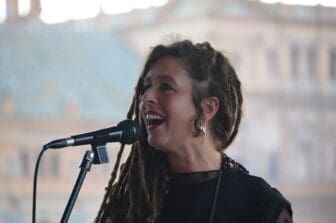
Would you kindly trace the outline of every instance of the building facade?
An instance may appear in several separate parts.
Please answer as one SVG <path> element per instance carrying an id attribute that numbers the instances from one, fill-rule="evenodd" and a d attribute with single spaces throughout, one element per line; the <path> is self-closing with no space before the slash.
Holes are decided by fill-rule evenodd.
<path id="1" fill-rule="evenodd" d="M 33 167 L 41 144 L 57 138 L 106 126 L 105 122 L 114 123 L 124 117 L 132 92 L 120 93 L 135 82 L 147 52 L 155 44 L 168 42 L 175 38 L 188 38 L 194 41 L 208 41 L 227 56 L 233 64 L 242 82 L 245 100 L 244 115 L 237 139 L 227 153 L 243 164 L 252 174 L 261 176 L 283 192 L 293 204 L 295 222 L 333 222 L 335 218 L 336 196 L 336 9 L 319 6 L 292 6 L 281 4 L 265 4 L 258 1 L 228 0 L 195 1 L 187 0 L 181 1 L 171 0 L 164 7 L 141 10 L 134 10 L 128 13 L 110 16 L 102 14 L 95 19 L 65 23 L 48 27 L 37 21 L 35 16 L 27 18 L 28 22 L 22 18 L 2 25 L 1 36 L 15 38 L 18 42 L 0 41 L 13 54 L 1 52 L 0 70 L 3 81 L 0 90 L 1 114 L 0 119 L 2 166 L 0 170 L 1 183 L 0 188 L 0 222 L 29 222 Z M 38 190 L 38 220 L 55 223 L 60 217 L 75 179 L 83 150 L 48 151 L 42 164 Z M 94 167 L 86 180 L 75 208 L 71 222 L 91 221 L 97 210 L 112 167 L 116 149 L 110 151 L 111 162 L 105 166 Z M 73 87 L 62 88 L 62 74 L 67 77 L 72 76 L 71 83 L 78 83 Z M 21 71 L 16 64 L 33 63 L 40 59 L 39 68 L 30 65 Z M 27 58 L 14 54 L 17 52 L 33 56 L 34 60 L 26 62 Z M 49 46 L 40 44 L 45 36 L 52 47 L 44 51 Z M 19 83 L 25 83 L 33 89 L 40 89 L 31 95 L 25 85 Z M 17 47 L 28 38 L 29 48 Z M 33 97 L 35 103 L 34 110 L 27 101 Z M 92 87 L 88 84 L 95 81 L 102 83 L 97 87 Z M 48 108 L 39 108 L 50 101 L 55 101 Z M 45 89 L 34 86 L 41 80 Z M 23 76 L 24 71 L 30 71 L 29 78 Z M 87 37 L 85 42 L 77 41 L 83 37 Z M 57 53 L 60 48 L 71 49 Z M 93 58 L 98 59 L 93 63 L 87 63 Z M 22 89 L 18 95 L 15 87 Z M 113 60 L 113 67 L 106 66 Z M 118 50 L 109 47 L 119 45 Z M 52 67 L 64 67 L 61 71 Z M 84 84 L 78 80 L 90 80 Z M 60 57 L 66 59 L 58 63 Z M 100 74 L 100 82 L 95 77 Z M 92 49 L 83 52 L 82 48 Z M 129 66 L 135 68 L 126 71 Z M 98 47 L 103 40 L 103 46 Z M 45 67 L 40 65 L 50 63 Z M 110 69 L 107 76 L 106 69 Z M 111 102 L 118 106 L 111 106 Z"/>

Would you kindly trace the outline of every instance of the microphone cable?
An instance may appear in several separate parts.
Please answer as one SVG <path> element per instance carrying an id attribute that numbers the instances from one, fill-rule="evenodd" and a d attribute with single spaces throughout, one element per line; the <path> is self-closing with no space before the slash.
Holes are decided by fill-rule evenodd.
<path id="1" fill-rule="evenodd" d="M 35 223 L 36 221 L 36 196 L 37 184 L 38 172 L 40 161 L 44 152 L 49 148 L 45 145 L 44 145 L 38 156 L 35 167 L 34 174 L 33 190 L 32 207 L 32 223 Z"/>

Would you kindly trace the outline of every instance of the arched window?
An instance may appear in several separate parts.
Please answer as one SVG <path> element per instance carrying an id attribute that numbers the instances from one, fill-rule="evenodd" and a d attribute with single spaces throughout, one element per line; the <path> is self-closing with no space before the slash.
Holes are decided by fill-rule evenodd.
<path id="1" fill-rule="evenodd" d="M 330 48 L 329 57 L 329 68 L 330 80 L 335 82 L 336 80 L 336 46 L 334 46 Z"/>

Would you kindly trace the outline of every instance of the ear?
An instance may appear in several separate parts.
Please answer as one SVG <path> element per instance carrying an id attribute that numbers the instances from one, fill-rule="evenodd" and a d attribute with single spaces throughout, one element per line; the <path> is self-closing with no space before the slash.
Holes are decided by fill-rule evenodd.
<path id="1" fill-rule="evenodd" d="M 201 105 L 203 110 L 203 117 L 204 121 L 209 122 L 216 114 L 219 108 L 220 104 L 220 103 L 217 97 L 213 96 L 210 97 L 202 99 Z"/>

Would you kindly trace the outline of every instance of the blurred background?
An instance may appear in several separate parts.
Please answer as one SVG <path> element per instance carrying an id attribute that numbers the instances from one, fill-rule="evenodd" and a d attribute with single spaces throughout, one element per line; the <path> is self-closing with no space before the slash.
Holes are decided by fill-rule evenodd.
<path id="1" fill-rule="evenodd" d="M 245 99 L 244 115 L 238 136 L 227 152 L 246 167 L 251 174 L 261 176 L 278 189 L 291 201 L 294 212 L 294 221 L 300 223 L 335 222 L 336 216 L 336 1 L 304 1 L 305 5 L 288 0 L 283 2 L 248 0 L 145 0 L 141 1 L 95 0 L 0 0 L 0 223 L 23 223 L 31 221 L 31 212 L 33 176 L 35 163 L 42 146 L 51 140 L 106 127 L 113 126 L 125 118 L 137 78 L 150 48 L 159 43 L 168 43 L 175 38 L 187 38 L 197 42 L 208 41 L 229 57 L 242 81 Z M 88 146 L 49 150 L 44 155 L 40 168 L 37 192 L 37 220 L 42 223 L 59 222 L 80 169 L 78 167 Z M 100 165 L 93 165 L 85 180 L 69 222 L 92 222 L 101 202 L 119 146 L 116 142 L 107 145 L 111 163 Z"/>

